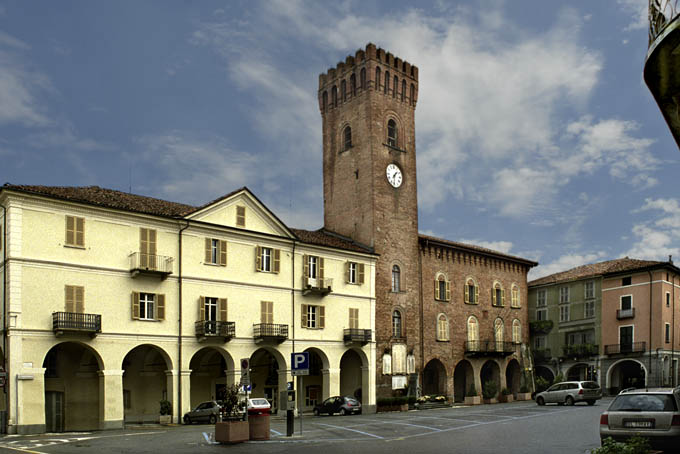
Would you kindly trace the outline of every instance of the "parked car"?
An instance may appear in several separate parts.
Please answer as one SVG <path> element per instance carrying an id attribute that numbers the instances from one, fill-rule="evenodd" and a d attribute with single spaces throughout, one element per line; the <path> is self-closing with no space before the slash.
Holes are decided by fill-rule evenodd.
<path id="1" fill-rule="evenodd" d="M 207 422 L 211 424 L 216 423 L 219 418 L 221 407 L 217 401 L 207 401 L 199 404 L 192 410 L 184 414 L 183 418 L 184 424 L 191 424 L 195 422 Z"/>
<path id="2" fill-rule="evenodd" d="M 249 398 L 247 404 L 248 415 L 256 415 L 271 414 L 271 405 L 269 401 L 265 398 Z"/>
<path id="3" fill-rule="evenodd" d="M 622 391 L 617 395 L 608 408 L 600 417 L 600 437 L 602 441 L 608 437 L 612 437 L 616 441 L 624 441 L 629 438 L 638 435 L 648 439 L 652 449 L 665 450 L 669 452 L 677 452 L 680 441 L 680 388 L 659 388 L 655 389 L 631 389 Z"/>
<path id="4" fill-rule="evenodd" d="M 341 415 L 361 414 L 361 403 L 352 397 L 342 396 L 334 396 L 327 399 L 320 404 L 316 405 L 313 410 L 314 415 L 318 416 L 324 413 L 330 415 L 337 413 Z"/>
<path id="5" fill-rule="evenodd" d="M 600 387 L 596 382 L 590 381 L 569 381 L 555 384 L 546 390 L 537 394 L 535 398 L 538 405 L 543 405 L 547 403 L 556 403 L 559 405 L 573 405 L 578 402 L 586 402 L 590 405 L 594 405 L 596 401 L 602 397 L 602 392 Z"/>

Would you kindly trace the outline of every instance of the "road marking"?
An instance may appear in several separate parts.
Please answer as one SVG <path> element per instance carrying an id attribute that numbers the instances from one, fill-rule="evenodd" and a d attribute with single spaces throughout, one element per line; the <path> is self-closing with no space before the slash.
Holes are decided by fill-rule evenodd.
<path id="1" fill-rule="evenodd" d="M 35 454 L 44 454 L 37 451 L 27 450 L 29 449 L 23 448 L 18 448 L 7 446 L 1 446 L 4 448 L 22 452 L 26 453 Z"/>
<path id="2" fill-rule="evenodd" d="M 404 425 L 416 427 L 427 429 L 438 432 L 443 430 L 441 429 L 434 428 L 427 426 L 419 425 L 410 423 L 400 422 L 393 422 L 390 424 L 403 425 Z"/>
<path id="3" fill-rule="evenodd" d="M 203 435 L 207 443 L 212 444 L 220 444 L 217 442 L 212 440 L 212 434 L 209 435 L 208 433 L 204 432 L 203 431 Z"/>
<path id="4" fill-rule="evenodd" d="M 284 435 L 283 434 L 273 429 L 270 429 L 270 431 L 276 435 L 280 436 Z"/>
<path id="5" fill-rule="evenodd" d="M 369 433 L 345 427 L 326 424 L 318 423 L 313 423 L 317 425 L 325 426 L 337 429 L 350 431 L 358 433 L 372 437 L 379 439 L 384 439 L 384 437 Z"/>

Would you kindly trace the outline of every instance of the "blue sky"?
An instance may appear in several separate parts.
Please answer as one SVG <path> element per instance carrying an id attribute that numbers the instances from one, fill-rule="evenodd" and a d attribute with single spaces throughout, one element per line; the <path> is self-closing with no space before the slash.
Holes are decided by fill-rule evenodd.
<path id="1" fill-rule="evenodd" d="M 530 279 L 582 264 L 626 256 L 665 261 L 670 253 L 680 260 L 680 192 L 677 185 L 680 154 L 641 76 L 647 48 L 646 0 L 570 1 L 345 1 L 86 1 L 0 1 L 0 183 L 58 185 L 95 185 L 192 204 L 201 204 L 246 185 L 291 227 L 314 229 L 322 226 L 321 122 L 317 102 L 318 75 L 371 41 L 419 67 L 420 90 L 416 116 L 420 232 L 475 244 L 540 261 Z"/>

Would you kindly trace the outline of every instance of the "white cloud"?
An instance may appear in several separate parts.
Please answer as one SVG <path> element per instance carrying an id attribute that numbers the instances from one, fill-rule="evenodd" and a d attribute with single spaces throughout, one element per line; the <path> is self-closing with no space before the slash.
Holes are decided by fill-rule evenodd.
<path id="1" fill-rule="evenodd" d="M 498 240 L 500 241 L 495 241 L 473 240 L 463 239 L 459 241 L 467 244 L 475 245 L 503 253 L 510 254 L 513 246 L 513 242 Z"/>
<path id="2" fill-rule="evenodd" d="M 530 270 L 528 277 L 529 280 L 537 279 L 541 277 L 560 272 L 579 266 L 592 263 L 595 263 L 602 260 L 607 255 L 603 252 L 592 252 L 594 253 L 578 254 L 568 254 L 560 257 L 556 260 L 547 264 L 542 264 Z"/>
<path id="3" fill-rule="evenodd" d="M 10 43 L 9 47 L 25 49 L 19 45 L 20 41 L 12 42 L 8 34 L 0 37 L 0 125 L 7 124 L 21 124 L 27 126 L 41 126 L 48 125 L 50 121 L 45 113 L 46 109 L 40 100 L 40 95 L 44 92 L 53 90 L 47 77 L 42 74 L 24 69 L 19 59 L 9 52 L 3 51 L 1 45 Z"/>
<path id="4" fill-rule="evenodd" d="M 646 199 L 643 206 L 632 213 L 645 213 L 646 220 L 632 226 L 633 246 L 626 252 L 627 256 L 643 259 L 666 261 L 669 255 L 680 257 L 680 218 L 680 202 L 676 199 Z"/>
<path id="5" fill-rule="evenodd" d="M 628 31 L 644 29 L 648 27 L 648 0 L 617 0 L 617 4 L 622 8 L 623 12 L 631 17 L 629 25 L 624 28 L 624 31 Z M 664 3 L 666 0 L 662 0 Z"/>

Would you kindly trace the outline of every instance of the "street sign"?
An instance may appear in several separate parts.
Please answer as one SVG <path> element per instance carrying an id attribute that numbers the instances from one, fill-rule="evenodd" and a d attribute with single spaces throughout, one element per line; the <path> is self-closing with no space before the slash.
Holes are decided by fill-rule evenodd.
<path id="1" fill-rule="evenodd" d="M 309 352 L 300 352 L 298 353 L 291 353 L 291 373 L 293 376 L 302 375 L 309 375 Z"/>
<path id="2" fill-rule="evenodd" d="M 250 385 L 249 361 L 249 358 L 243 358 L 240 360 L 241 366 L 241 385 L 247 386 Z"/>

